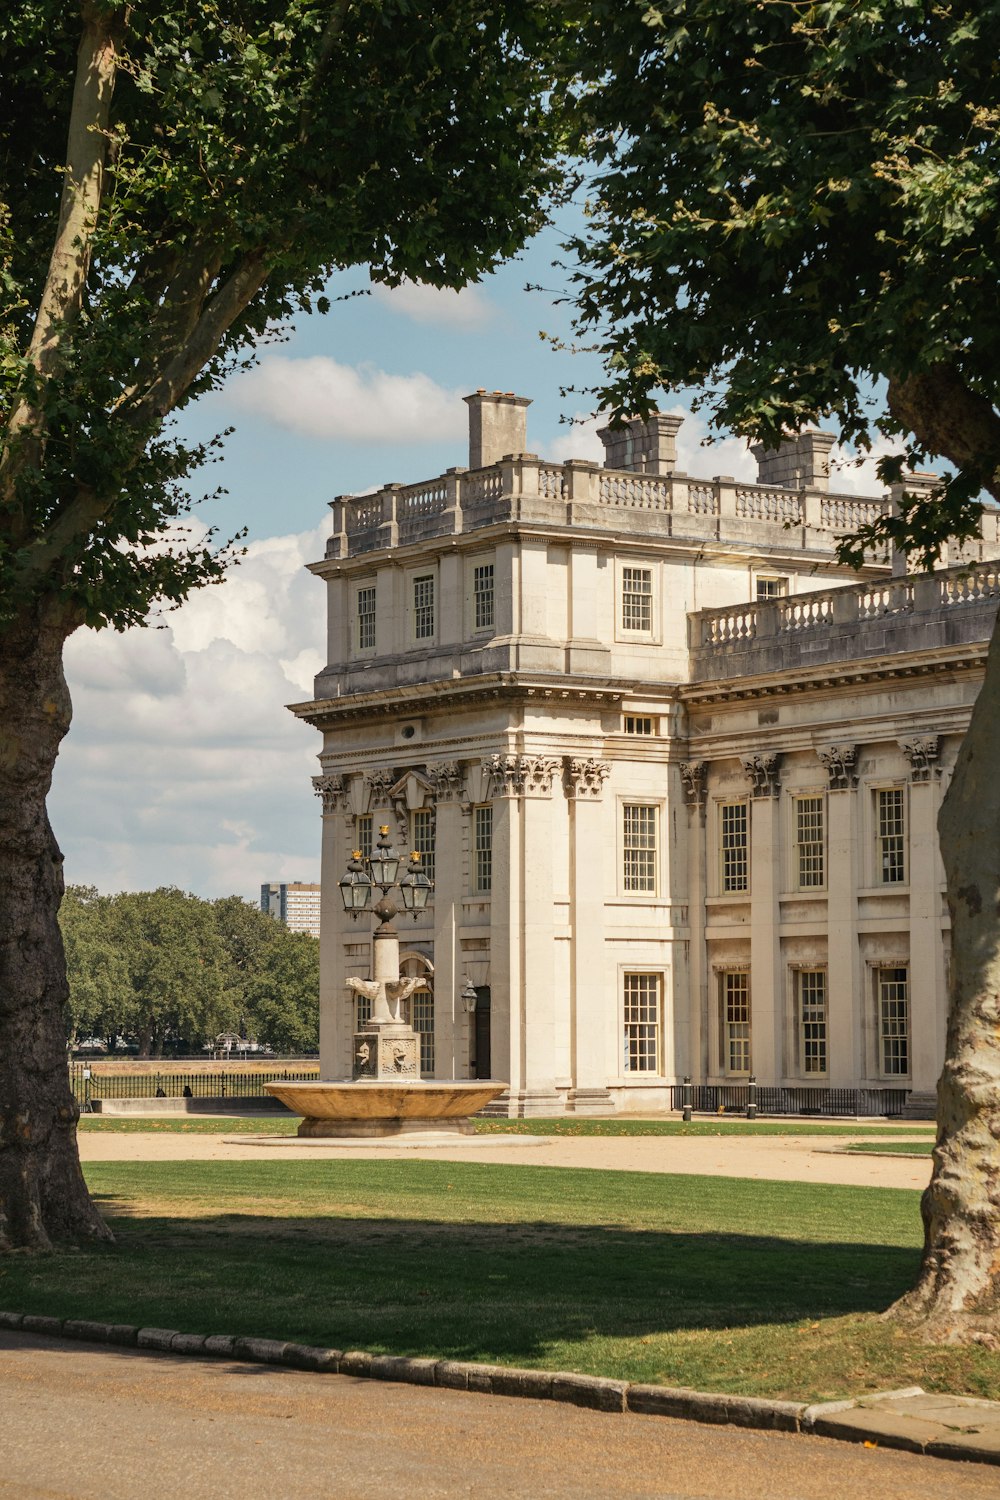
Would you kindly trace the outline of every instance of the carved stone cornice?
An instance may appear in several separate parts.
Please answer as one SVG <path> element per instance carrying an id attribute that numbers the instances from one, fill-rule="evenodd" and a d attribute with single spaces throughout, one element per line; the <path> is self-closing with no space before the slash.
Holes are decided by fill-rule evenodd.
<path id="1" fill-rule="evenodd" d="M 315 795 L 322 799 L 322 810 L 324 814 L 336 812 L 344 803 L 346 796 L 346 790 L 344 778 L 340 775 L 319 775 L 312 778 Z"/>
<path id="2" fill-rule="evenodd" d="M 766 752 L 740 758 L 744 774 L 750 783 L 752 795 L 755 799 L 779 797 L 780 791 L 780 783 L 779 774 L 781 755 L 775 752 Z"/>
<path id="3" fill-rule="evenodd" d="M 817 749 L 817 756 L 827 773 L 829 790 L 852 790 L 858 785 L 858 775 L 856 767 L 857 753 L 857 746 L 852 744 L 835 744 Z"/>
<path id="4" fill-rule="evenodd" d="M 611 770 L 610 763 L 590 758 L 586 759 L 570 758 L 565 765 L 566 786 L 567 796 L 572 800 L 601 800 L 603 792 L 603 785 Z"/>
<path id="5" fill-rule="evenodd" d="M 941 768 L 936 764 L 940 746 L 940 735 L 913 737 L 899 741 L 899 747 L 911 765 L 910 778 L 913 783 L 929 782 L 934 776 L 940 776 Z"/>
<path id="6" fill-rule="evenodd" d="M 523 795 L 551 797 L 553 778 L 561 763 L 558 758 L 539 755 L 522 755 L 520 761 Z"/>
<path id="7" fill-rule="evenodd" d="M 464 791 L 464 773 L 461 764 L 456 759 L 429 765 L 425 768 L 424 775 L 431 789 L 431 794 L 435 802 L 461 801 Z"/>
<path id="8" fill-rule="evenodd" d="M 678 764 L 687 804 L 700 809 L 704 809 L 707 795 L 707 761 L 684 761 Z"/>

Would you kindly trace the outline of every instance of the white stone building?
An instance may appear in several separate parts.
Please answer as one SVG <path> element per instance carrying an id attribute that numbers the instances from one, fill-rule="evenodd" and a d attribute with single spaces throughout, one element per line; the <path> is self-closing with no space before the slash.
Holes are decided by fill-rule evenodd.
<path id="1" fill-rule="evenodd" d="M 480 392 L 470 398 L 470 464 L 426 482 L 333 501 L 334 528 L 325 559 L 311 566 L 329 590 L 328 666 L 296 713 L 322 731 L 322 1068 L 325 1077 L 349 1076 L 355 1013 L 344 978 L 369 972 L 371 925 L 343 913 L 337 883 L 351 855 L 387 824 L 397 845 L 420 850 L 435 882 L 434 906 L 416 922 L 400 917 L 405 971 L 427 973 L 433 988 L 413 998 L 425 1074 L 508 1078 L 510 1113 L 660 1111 L 676 1106 L 683 1076 L 708 1089 L 696 1102 L 738 1104 L 754 1074 L 763 1108 L 890 1109 L 933 1090 L 943 1051 L 948 922 L 934 817 L 976 692 L 999 595 L 997 516 L 984 517 L 984 537 L 934 577 L 894 576 L 887 559 L 857 575 L 836 565 L 834 539 L 893 502 L 831 491 L 826 434 L 808 433 L 774 453 L 758 452 L 758 485 L 676 472 L 677 419 L 661 415 L 603 435 L 608 463 L 547 463 L 525 450 L 525 398 Z"/>

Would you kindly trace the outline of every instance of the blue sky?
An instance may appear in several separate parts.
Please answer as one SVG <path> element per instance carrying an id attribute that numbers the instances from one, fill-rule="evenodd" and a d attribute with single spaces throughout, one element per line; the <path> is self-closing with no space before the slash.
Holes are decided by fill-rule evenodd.
<path id="1" fill-rule="evenodd" d="M 566 425 L 589 410 L 585 396 L 560 397 L 560 387 L 590 385 L 600 376 L 596 356 L 556 349 L 538 334 L 569 335 L 568 314 L 546 294 L 523 290 L 528 282 L 559 290 L 566 274 L 552 269 L 560 238 L 559 225 L 534 242 L 519 259 L 460 295 L 412 286 L 336 302 L 329 316 L 301 319 L 283 343 L 263 349 L 259 365 L 184 414 L 182 432 L 207 438 L 232 424 L 223 461 L 205 470 L 196 493 L 224 484 L 227 496 L 195 511 L 195 527 L 216 525 L 224 535 L 248 528 L 249 553 L 223 584 L 202 590 L 155 628 L 125 633 L 78 631 L 67 647 L 67 675 L 74 702 L 74 722 L 56 769 L 49 809 L 69 882 L 111 891 L 175 885 L 208 898 L 233 893 L 255 900 L 265 880 L 318 880 L 320 815 L 309 777 L 316 772 L 319 735 L 290 716 L 284 705 L 311 697 L 313 676 L 323 667 L 324 589 L 304 568 L 321 555 L 331 523 L 326 503 L 335 495 L 430 477 L 467 460 L 467 411 L 460 398 L 480 387 L 529 395 L 528 447 L 552 459 L 601 456 L 593 426 Z M 691 472 L 756 477 L 743 443 L 729 437 L 706 451 L 704 425 L 690 418 L 679 435 L 679 467 Z M 367 287 L 365 272 L 357 269 L 331 288 L 333 295 Z M 875 489 L 870 474 L 844 473 L 840 487 Z"/>

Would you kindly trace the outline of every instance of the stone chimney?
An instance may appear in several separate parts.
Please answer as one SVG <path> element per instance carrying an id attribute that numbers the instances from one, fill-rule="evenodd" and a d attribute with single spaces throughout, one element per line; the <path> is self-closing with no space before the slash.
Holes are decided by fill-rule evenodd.
<path id="1" fill-rule="evenodd" d="M 598 430 L 598 435 L 605 449 L 604 466 L 609 469 L 665 475 L 673 472 L 676 466 L 676 436 L 683 422 L 681 417 L 654 412 L 647 418 L 629 418 L 618 428 L 607 427 Z"/>
<path id="2" fill-rule="evenodd" d="M 474 394 L 463 398 L 469 407 L 469 468 L 476 469 L 492 465 L 507 455 L 526 452 L 526 407 L 531 404 L 531 399 L 500 391 L 489 393 L 481 389 Z"/>
<path id="3" fill-rule="evenodd" d="M 769 449 L 760 444 L 751 446 L 751 452 L 758 464 L 758 483 L 795 489 L 805 488 L 824 491 L 829 490 L 829 454 L 835 440 L 834 435 L 819 430 L 811 429 L 782 441 L 777 449 Z"/>

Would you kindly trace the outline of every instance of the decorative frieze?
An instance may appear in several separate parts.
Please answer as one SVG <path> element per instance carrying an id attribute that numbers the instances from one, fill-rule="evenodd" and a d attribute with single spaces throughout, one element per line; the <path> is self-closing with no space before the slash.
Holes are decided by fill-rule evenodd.
<path id="1" fill-rule="evenodd" d="M 525 755 L 520 757 L 523 794 L 530 796 L 551 796 L 553 778 L 561 763 L 558 758 L 538 755 Z"/>
<path id="2" fill-rule="evenodd" d="M 451 760 L 425 766 L 424 775 L 435 802 L 443 802 L 461 800 L 464 792 L 464 771 L 459 761 Z"/>
<path id="3" fill-rule="evenodd" d="M 777 798 L 780 793 L 780 784 L 779 773 L 781 757 L 779 753 L 757 753 L 740 759 L 744 773 L 751 786 L 751 790 L 753 798 Z"/>
<path id="4" fill-rule="evenodd" d="M 685 761 L 680 763 L 679 768 L 687 804 L 704 810 L 707 794 L 707 763 L 703 761 Z"/>
<path id="5" fill-rule="evenodd" d="M 346 789 L 344 779 L 341 775 L 320 775 L 312 778 L 315 795 L 322 799 L 322 809 L 324 814 L 335 812 L 343 805 L 346 797 Z"/>
<path id="6" fill-rule="evenodd" d="M 829 790 L 852 790 L 858 785 L 858 775 L 856 766 L 857 754 L 857 746 L 850 744 L 836 744 L 817 749 L 817 756 L 827 772 Z"/>
<path id="7" fill-rule="evenodd" d="M 482 769 L 486 800 L 495 797 L 510 798 L 522 795 L 524 787 L 524 776 L 521 756 L 511 754 L 505 755 L 495 754 L 483 760 Z"/>
<path id="8" fill-rule="evenodd" d="M 566 787 L 568 798 L 576 800 L 598 800 L 602 798 L 603 785 L 610 773 L 611 767 L 609 763 L 591 758 L 584 759 L 572 758 L 566 762 Z"/>
<path id="9" fill-rule="evenodd" d="M 371 797 L 372 804 L 376 807 L 383 807 L 388 806 L 392 790 L 396 780 L 396 774 L 392 768 L 376 769 L 366 774 L 365 783 Z"/>
<path id="10" fill-rule="evenodd" d="M 939 754 L 940 736 L 931 736 L 915 737 L 899 741 L 899 747 L 910 763 L 910 778 L 913 783 L 929 782 L 933 776 L 940 776 L 941 768 L 936 764 Z"/>

